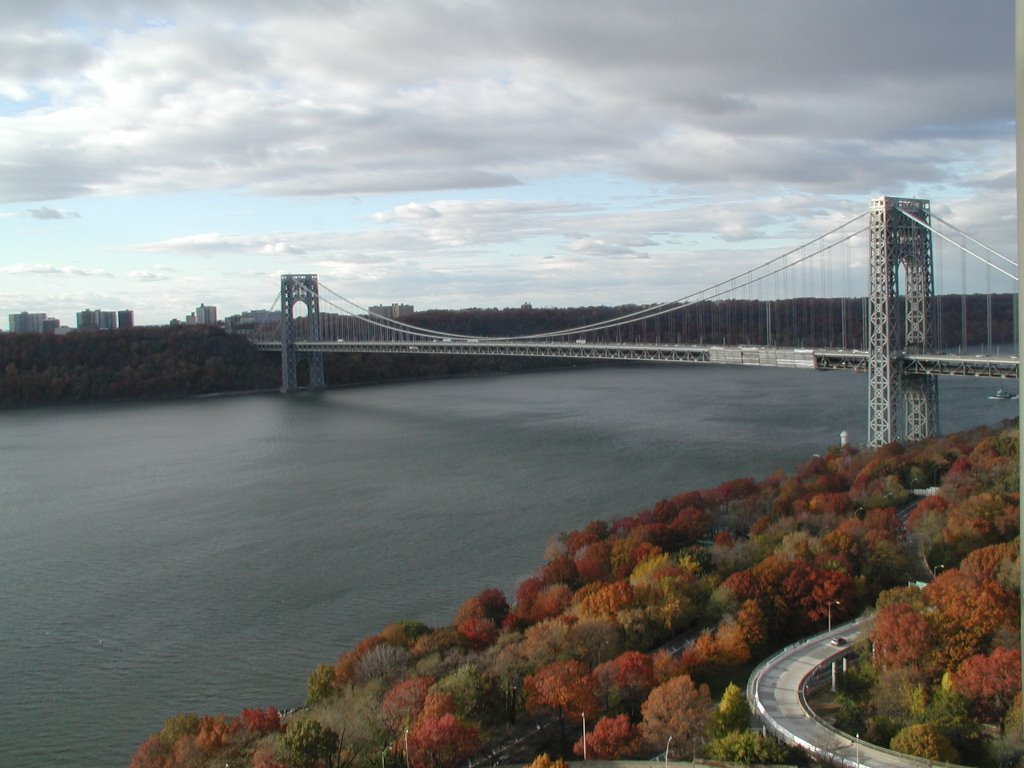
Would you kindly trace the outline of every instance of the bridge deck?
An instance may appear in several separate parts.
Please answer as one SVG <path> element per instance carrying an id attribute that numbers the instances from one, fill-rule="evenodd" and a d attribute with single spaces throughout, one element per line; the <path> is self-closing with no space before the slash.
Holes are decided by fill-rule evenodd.
<path id="1" fill-rule="evenodd" d="M 815 370 L 833 370 L 866 373 L 868 368 L 868 352 L 861 350 L 824 349 L 751 346 L 668 345 L 488 340 L 483 338 L 467 340 L 370 341 L 295 341 L 297 351 L 331 353 L 367 353 L 519 356 L 620 361 L 746 365 Z M 992 355 L 951 355 L 930 353 L 901 355 L 907 374 L 946 375 L 1005 378 L 1018 378 L 1018 356 Z M 264 351 L 281 351 L 281 341 L 255 341 L 255 346 Z"/>

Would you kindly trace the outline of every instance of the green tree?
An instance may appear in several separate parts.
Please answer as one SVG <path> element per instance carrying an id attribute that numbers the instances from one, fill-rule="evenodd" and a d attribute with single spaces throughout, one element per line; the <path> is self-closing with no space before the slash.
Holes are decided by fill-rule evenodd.
<path id="1" fill-rule="evenodd" d="M 311 707 L 328 700 L 336 694 L 333 684 L 335 675 L 334 666 L 329 664 L 321 664 L 316 667 L 307 680 L 307 687 L 306 706 Z"/>
<path id="2" fill-rule="evenodd" d="M 792 750 L 785 745 L 756 731 L 743 730 L 745 731 L 731 731 L 713 740 L 706 745 L 705 754 L 710 759 L 743 764 L 783 764 L 792 762 Z"/>
<path id="3" fill-rule="evenodd" d="M 722 694 L 711 730 L 712 738 L 718 738 L 732 732 L 745 731 L 750 728 L 751 712 L 743 690 L 736 685 L 730 682 Z"/>
<path id="4" fill-rule="evenodd" d="M 166 720 L 159 734 L 160 741 L 168 748 L 172 747 L 177 740 L 184 736 L 193 736 L 199 733 L 200 717 L 194 713 L 181 713 Z"/>
<path id="5" fill-rule="evenodd" d="M 309 719 L 291 722 L 280 742 L 285 752 L 289 766 L 293 768 L 309 768 L 313 766 L 332 766 L 339 749 L 340 741 L 338 734 L 322 725 L 316 720 Z"/>
<path id="6" fill-rule="evenodd" d="M 934 725 L 926 723 L 909 725 L 898 732 L 891 741 L 890 746 L 893 750 L 927 759 L 955 763 L 960 759 L 960 754 L 953 746 L 947 737 Z"/>
<path id="7" fill-rule="evenodd" d="M 452 694 L 456 715 L 463 720 L 475 719 L 496 721 L 500 719 L 504 703 L 495 682 L 491 677 L 484 675 L 477 664 L 464 664 L 438 681 L 434 686 L 435 690 Z"/>

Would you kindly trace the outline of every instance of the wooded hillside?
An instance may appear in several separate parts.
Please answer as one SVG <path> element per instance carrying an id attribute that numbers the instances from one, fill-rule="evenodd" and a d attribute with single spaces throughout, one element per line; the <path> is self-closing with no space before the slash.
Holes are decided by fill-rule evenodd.
<path id="1" fill-rule="evenodd" d="M 239 716 L 183 714 L 172 718 L 137 749 L 132 768 L 159 768 L 239 762 L 265 768 L 312 766 L 452 768 L 500 751 L 500 763 L 529 762 L 539 753 L 582 756 L 584 717 L 589 759 L 648 758 L 667 749 L 672 759 L 706 758 L 749 763 L 792 762 L 789 750 L 748 727 L 751 716 L 741 690 L 753 665 L 787 642 L 824 630 L 829 615 L 839 622 L 874 607 L 879 616 L 858 668 L 844 681 L 842 724 L 890 748 L 985 766 L 1016 765 L 1024 753 L 1019 736 L 994 736 L 988 726 L 1020 732 L 1018 484 L 1018 432 L 1014 425 L 864 451 L 833 448 L 788 475 L 728 481 L 717 488 L 684 492 L 634 516 L 595 522 L 553 540 L 538 571 L 522 583 L 511 600 L 494 588 L 466 600 L 446 627 L 399 620 L 313 670 L 305 710 L 283 717 L 274 709 L 244 709 Z M 909 533 L 897 513 L 918 489 L 938 481 L 942 488 L 912 513 Z"/>

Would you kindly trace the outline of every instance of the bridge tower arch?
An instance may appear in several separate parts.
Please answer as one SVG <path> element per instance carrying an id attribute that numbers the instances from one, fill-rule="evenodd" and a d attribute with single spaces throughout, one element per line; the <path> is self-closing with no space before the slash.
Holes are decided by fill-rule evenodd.
<path id="1" fill-rule="evenodd" d="M 308 360 L 309 368 L 308 390 L 321 390 L 325 388 L 323 353 L 318 351 L 303 352 L 296 349 L 296 341 L 321 341 L 320 310 L 318 276 L 314 274 L 285 274 L 281 276 L 281 313 L 282 392 L 288 393 L 298 391 L 298 363 L 300 358 Z M 294 317 L 295 307 L 300 304 L 306 307 L 306 314 L 304 322 Z"/>
<path id="2" fill-rule="evenodd" d="M 899 439 L 916 440 L 938 433 L 938 386 L 936 376 L 906 373 L 903 354 L 935 351 L 936 332 L 933 313 L 934 281 L 931 231 L 923 224 L 930 225 L 930 201 L 921 199 L 878 197 L 871 200 L 869 232 L 868 371 L 868 445 L 874 448 Z M 905 290 L 901 307 L 898 284 L 901 266 L 905 277 Z"/>

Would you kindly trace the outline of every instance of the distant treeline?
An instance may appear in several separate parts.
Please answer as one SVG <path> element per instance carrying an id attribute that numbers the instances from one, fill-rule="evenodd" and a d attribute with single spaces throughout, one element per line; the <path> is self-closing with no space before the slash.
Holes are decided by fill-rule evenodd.
<path id="1" fill-rule="evenodd" d="M 63 336 L 28 333 L 0 335 L 0 406 L 44 405 L 106 400 L 189 397 L 208 393 L 276 386 L 279 379 L 279 361 L 260 353 L 243 337 L 230 335 L 213 326 L 172 326 L 168 327 L 142 327 L 110 331 L 73 333 Z"/>
<path id="2" fill-rule="evenodd" d="M 214 393 L 276 388 L 281 384 L 279 355 L 257 351 L 245 338 L 211 326 L 167 326 L 53 336 L 37 334 L 0 334 L 0 408 L 108 400 L 182 398 Z M 743 300 L 708 302 L 623 326 L 587 334 L 588 340 L 615 343 L 649 343 L 758 344 L 865 348 L 865 300 L 855 299 L 796 299 L 769 303 Z M 325 373 L 328 386 L 362 383 L 517 371 L 565 366 L 567 361 L 544 358 L 503 358 L 410 354 L 326 354 Z M 420 312 L 407 319 L 410 324 L 446 333 L 479 336 L 520 336 L 591 325 L 639 311 L 638 305 L 607 307 L 435 310 Z M 1012 344 L 1015 325 L 1015 294 L 938 296 L 934 308 L 939 347 L 947 349 Z"/>
<path id="3" fill-rule="evenodd" d="M 0 333 L 0 408 L 52 405 L 113 400 L 174 399 L 218 393 L 279 388 L 281 380 L 280 355 L 258 351 L 244 336 L 230 334 L 214 326 L 161 326 L 97 332 L 72 333 L 64 336 Z M 327 385 L 334 385 L 515 371 L 565 364 L 547 359 L 498 359 L 482 357 L 359 354 L 325 355 Z"/>

